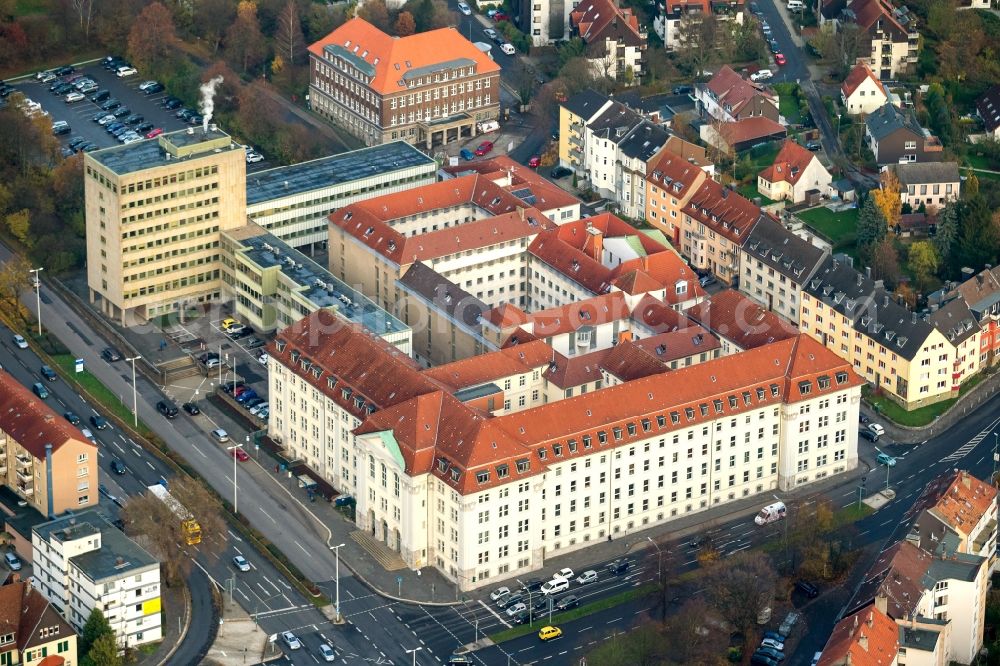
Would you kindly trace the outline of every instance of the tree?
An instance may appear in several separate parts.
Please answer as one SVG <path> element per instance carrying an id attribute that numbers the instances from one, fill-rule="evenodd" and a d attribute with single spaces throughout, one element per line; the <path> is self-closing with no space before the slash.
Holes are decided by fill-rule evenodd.
<path id="1" fill-rule="evenodd" d="M 937 274 L 940 267 L 940 257 L 934 244 L 930 241 L 917 241 L 909 247 L 908 264 L 915 274 L 921 288 L 926 291 L 933 276 Z"/>
<path id="2" fill-rule="evenodd" d="M 90 650 L 101 637 L 106 636 L 110 636 L 114 639 L 114 633 L 108 621 L 99 607 L 95 607 L 90 613 L 81 632 L 78 643 L 78 654 L 89 654 Z"/>
<path id="3" fill-rule="evenodd" d="M 901 212 L 900 184 L 894 169 L 888 168 L 882 172 L 880 179 L 880 188 L 873 190 L 869 193 L 885 222 L 890 228 L 898 225 Z"/>
<path id="4" fill-rule="evenodd" d="M 226 52 L 235 67 L 246 73 L 260 65 L 266 53 L 266 46 L 257 15 L 256 5 L 251 0 L 240 0 L 237 9 L 236 21 L 230 26 L 226 36 Z"/>
<path id="5" fill-rule="evenodd" d="M 676 613 L 667 618 L 662 633 L 664 639 L 663 652 L 670 655 L 673 662 L 680 664 L 706 664 L 713 663 L 713 657 L 717 654 L 714 639 L 706 629 L 710 615 L 710 610 L 706 601 L 700 597 L 689 597 Z"/>
<path id="6" fill-rule="evenodd" d="M 766 555 L 759 552 L 743 551 L 712 568 L 705 577 L 706 592 L 708 603 L 737 631 L 743 634 L 748 643 L 762 609 L 770 607 L 774 598 L 775 574 Z"/>
<path id="7" fill-rule="evenodd" d="M 718 41 L 719 32 L 717 19 L 712 14 L 706 15 L 690 13 L 685 13 L 679 22 L 677 32 L 677 57 L 679 64 L 693 76 L 698 77 L 716 57 L 714 46 Z"/>
<path id="8" fill-rule="evenodd" d="M 94 0 L 71 0 L 71 4 L 79 19 L 80 29 L 85 39 L 89 38 L 92 19 L 93 20 Z"/>
<path id="9" fill-rule="evenodd" d="M 943 266 L 950 267 L 959 233 L 957 214 L 958 208 L 957 202 L 952 202 L 943 211 L 939 213 L 934 236 L 932 240 L 934 244 Z"/>
<path id="10" fill-rule="evenodd" d="M 115 635 L 113 634 L 104 634 L 97 638 L 90 649 L 86 654 L 86 660 L 94 666 L 124 666 L 124 660 L 119 653 L 119 646 Z"/>
<path id="11" fill-rule="evenodd" d="M 173 56 L 176 40 L 174 23 L 170 12 L 161 2 L 153 2 L 144 8 L 134 22 L 128 38 L 128 50 L 131 57 L 140 69 L 149 69 L 165 61 Z"/>
<path id="12" fill-rule="evenodd" d="M 886 236 L 888 230 L 886 221 L 873 196 L 874 191 L 865 198 L 859 212 L 856 227 L 856 239 L 862 259 L 870 265 L 873 247 Z"/>
<path id="13" fill-rule="evenodd" d="M 310 3 L 303 19 L 303 26 L 307 40 L 311 43 L 319 40 L 344 23 L 348 18 L 348 11 L 349 5 L 345 3 L 328 4 Z"/>
<path id="14" fill-rule="evenodd" d="M 887 289 L 892 290 L 898 284 L 900 273 L 898 253 L 892 238 L 886 237 L 871 247 L 870 252 L 873 278 L 883 280 Z"/>
<path id="15" fill-rule="evenodd" d="M 985 264 L 997 265 L 997 256 L 1000 251 L 1000 221 L 992 215 L 989 207 L 982 194 L 978 193 L 958 203 L 958 215 L 960 230 L 957 256 L 961 266 L 967 266 L 977 270 Z"/>
<path id="16" fill-rule="evenodd" d="M 278 19 L 278 27 L 275 37 L 275 45 L 277 53 L 281 54 L 286 63 L 293 65 L 301 64 L 305 60 L 306 47 L 298 7 L 295 0 L 288 0 Z"/>
<path id="17" fill-rule="evenodd" d="M 664 662 L 657 656 L 662 652 L 663 638 L 655 626 L 647 624 L 627 632 L 615 632 L 610 639 L 603 641 L 601 645 L 587 655 L 587 663 L 600 664 L 604 666 L 653 666 Z"/>
<path id="18" fill-rule="evenodd" d="M 30 215 L 28 209 L 23 209 L 7 215 L 5 221 L 7 227 L 12 235 L 25 245 L 31 246 L 30 227 Z"/>
<path id="19" fill-rule="evenodd" d="M 6 313 L 15 313 L 22 323 L 27 323 L 27 312 L 20 300 L 20 295 L 31 286 L 31 275 L 29 271 L 32 267 L 24 257 L 19 255 L 15 255 L 12 259 L 0 265 L 0 305 Z"/>
<path id="20" fill-rule="evenodd" d="M 236 14 L 236 5 L 230 0 L 200 0 L 198 7 L 198 20 L 192 25 L 196 32 L 211 46 L 213 56 L 216 55 L 228 28 L 233 24 Z"/>
<path id="21" fill-rule="evenodd" d="M 413 15 L 407 11 L 401 11 L 396 21 L 394 28 L 395 34 L 400 37 L 410 36 L 416 32 L 416 25 Z"/>
<path id="22" fill-rule="evenodd" d="M 389 12 L 385 0 L 366 0 L 357 11 L 357 16 L 363 19 L 384 32 L 389 32 L 390 19 L 389 18 Z"/>

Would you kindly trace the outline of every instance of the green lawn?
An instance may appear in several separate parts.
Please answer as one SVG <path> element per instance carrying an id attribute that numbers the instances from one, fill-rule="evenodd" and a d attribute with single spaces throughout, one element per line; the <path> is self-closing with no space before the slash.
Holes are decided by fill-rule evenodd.
<path id="1" fill-rule="evenodd" d="M 794 83 L 780 83 L 773 86 L 779 97 L 779 113 L 791 124 L 796 124 L 801 122 L 800 114 L 799 93 L 799 85 Z"/>
<path id="2" fill-rule="evenodd" d="M 869 387 L 865 386 L 863 390 L 863 397 L 880 414 L 900 425 L 911 427 L 922 427 L 932 422 L 957 402 L 957 398 L 953 398 L 912 410 L 908 411 L 885 396 L 875 396 Z M 981 372 L 967 381 L 960 388 L 960 396 L 981 382 L 986 376 Z"/>
<path id="3" fill-rule="evenodd" d="M 977 170 L 973 172 L 979 180 L 985 179 L 994 180 L 1000 180 L 1000 174 L 996 173 L 991 173 Z"/>
<path id="4" fill-rule="evenodd" d="M 561 613 L 553 613 L 551 622 L 549 622 L 547 613 L 542 615 L 541 619 L 532 625 L 518 625 L 508 629 L 488 636 L 496 644 L 536 632 L 539 628 L 550 624 L 557 626 L 561 623 L 572 621 L 650 594 L 658 587 L 656 583 L 648 583 L 640 587 L 625 591 Z"/>
<path id="5" fill-rule="evenodd" d="M 81 373 L 75 373 L 75 356 L 65 354 L 53 356 L 52 360 L 63 372 L 63 376 L 67 381 L 77 383 L 90 396 L 99 403 L 104 410 L 130 425 L 134 424 L 134 419 L 130 403 L 127 407 L 120 397 L 105 387 L 99 380 L 86 370 Z M 148 436 L 151 431 L 140 419 L 138 426 L 138 432 L 144 436 Z"/>
<path id="6" fill-rule="evenodd" d="M 752 201 L 759 197 L 761 200 L 761 205 L 767 206 L 776 202 L 761 194 L 753 184 L 748 184 L 739 187 L 738 192 Z"/>
<path id="7" fill-rule="evenodd" d="M 797 214 L 806 224 L 825 236 L 834 244 L 835 248 L 840 245 L 852 240 L 855 234 L 858 212 L 857 208 L 848 209 L 840 212 L 835 212 L 823 207 L 818 207 Z"/>

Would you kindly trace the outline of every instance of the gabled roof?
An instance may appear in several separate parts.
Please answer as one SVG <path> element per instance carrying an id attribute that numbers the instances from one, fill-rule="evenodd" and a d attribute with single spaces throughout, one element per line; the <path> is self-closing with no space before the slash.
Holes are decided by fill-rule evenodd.
<path id="1" fill-rule="evenodd" d="M 852 0 L 848 5 L 847 9 L 853 16 L 854 22 L 865 31 L 870 31 L 877 22 L 881 29 L 896 39 L 892 41 L 906 40 L 907 31 L 897 18 L 894 6 L 886 0 Z"/>
<path id="2" fill-rule="evenodd" d="M 654 157 L 667 142 L 671 135 L 662 127 L 647 120 L 643 120 L 633 128 L 631 132 L 619 144 L 619 149 L 625 156 L 647 162 Z"/>
<path id="3" fill-rule="evenodd" d="M 664 363 L 669 363 L 702 353 L 708 353 L 707 358 L 711 358 L 711 352 L 721 348 L 720 342 L 709 330 L 693 323 L 692 325 L 677 330 L 664 332 L 648 337 L 632 340 L 631 343 L 640 348 Z"/>
<path id="4" fill-rule="evenodd" d="M 769 182 L 787 182 L 792 185 L 796 184 L 802 176 L 807 168 L 814 159 L 818 159 L 816 155 L 792 140 L 786 139 L 771 165 L 760 172 L 759 177 Z"/>
<path id="5" fill-rule="evenodd" d="M 785 228 L 782 224 L 769 217 L 762 217 L 750 233 L 743 249 L 747 256 L 766 264 L 795 284 L 802 285 L 815 273 L 826 254 L 822 249 L 818 248 Z"/>
<path id="6" fill-rule="evenodd" d="M 516 305 L 511 303 L 503 303 L 498 306 L 490 310 L 487 315 L 487 320 L 496 327 L 502 329 L 520 326 L 528 322 L 530 317 L 520 308 Z"/>
<path id="7" fill-rule="evenodd" d="M 868 130 L 874 137 L 876 141 L 880 141 L 898 131 L 904 131 L 922 140 L 924 136 L 923 130 L 914 116 L 910 113 L 899 109 L 890 103 L 886 103 L 878 109 L 867 116 L 865 120 Z"/>
<path id="8" fill-rule="evenodd" d="M 602 43 L 608 38 L 627 46 L 640 46 L 646 42 L 640 33 L 638 18 L 631 9 L 618 6 L 615 0 L 582 0 L 570 14 L 570 21 L 586 44 Z"/>
<path id="9" fill-rule="evenodd" d="M 560 105 L 575 115 L 583 119 L 585 123 L 590 121 L 602 108 L 611 103 L 611 99 L 607 96 L 588 88 L 574 95 Z"/>
<path id="10" fill-rule="evenodd" d="M 987 90 L 976 102 L 977 111 L 983 121 L 986 131 L 992 133 L 1000 126 L 1000 85 L 996 85 Z"/>
<path id="11" fill-rule="evenodd" d="M 930 323 L 942 333 L 953 345 L 957 346 L 981 332 L 981 327 L 976 318 L 963 299 L 958 298 L 948 302 L 930 315 Z"/>
<path id="12" fill-rule="evenodd" d="M 617 144 L 622 143 L 632 130 L 638 125 L 645 121 L 644 117 L 617 100 L 612 100 L 611 104 L 603 109 L 597 117 L 593 118 L 587 125 L 594 137 L 605 139 Z"/>
<path id="13" fill-rule="evenodd" d="M 13 576 L 0 587 L 0 635 L 14 635 L 14 643 L 19 651 L 23 652 L 28 649 L 56 641 L 65 640 L 75 635 L 73 628 L 59 615 L 40 591 L 35 589 L 28 581 L 20 581 L 17 576 Z"/>
<path id="14" fill-rule="evenodd" d="M 701 327 L 694 323 L 687 317 L 665 303 L 647 294 L 636 305 L 632 311 L 632 320 L 657 334 L 686 329 L 700 329 Z"/>
<path id="15" fill-rule="evenodd" d="M 720 134 L 730 147 L 756 140 L 762 140 L 772 137 L 782 137 L 787 135 L 787 128 L 779 123 L 764 116 L 754 116 L 731 122 L 724 122 L 719 129 Z"/>
<path id="16" fill-rule="evenodd" d="M 900 184 L 904 186 L 911 185 L 949 183 L 961 183 L 958 162 L 922 162 L 920 163 L 904 163 L 889 165 L 896 174 Z"/>
<path id="17" fill-rule="evenodd" d="M 899 646 L 899 628 L 895 621 L 872 604 L 843 619 L 836 624 L 824 648 L 817 666 L 890 666 L 896 662 Z"/>
<path id="18" fill-rule="evenodd" d="M 704 181 L 692 196 L 688 204 L 683 208 L 682 212 L 738 245 L 743 245 L 753 228 L 764 214 L 759 207 L 738 193 L 713 180 L 709 179 Z"/>
<path id="19" fill-rule="evenodd" d="M 894 620 L 909 619 L 916 611 L 925 592 L 923 581 L 934 558 L 929 554 L 907 541 L 900 541 L 883 551 L 867 573 L 850 605 L 851 609 L 868 606 L 877 598 L 885 599 L 886 614 Z"/>
<path id="20" fill-rule="evenodd" d="M 727 288 L 685 311 L 686 315 L 718 336 L 727 338 L 743 349 L 751 349 L 794 337 L 798 335 L 798 329 L 780 317 L 757 304 L 741 292 Z"/>
<path id="21" fill-rule="evenodd" d="M 16 441 L 36 459 L 44 460 L 46 456 L 45 445 L 51 444 L 54 453 L 70 440 L 96 448 L 79 431 L 51 409 L 46 402 L 38 398 L 27 388 L 6 371 L 0 369 L 0 430 Z"/>
<path id="22" fill-rule="evenodd" d="M 529 315 L 530 322 L 527 326 L 533 335 L 542 338 L 559 335 L 579 330 L 584 327 L 592 327 L 628 319 L 630 311 L 622 291 L 613 292 L 534 312 Z"/>
<path id="23" fill-rule="evenodd" d="M 527 205 L 533 206 L 546 213 L 553 210 L 582 203 L 579 199 L 540 175 L 537 171 L 516 162 L 506 155 L 501 155 L 492 158 L 474 161 L 453 166 L 443 166 L 442 171 L 457 176 L 463 176 L 475 173 L 485 176 L 508 192 L 519 198 Z"/>
<path id="24" fill-rule="evenodd" d="M 475 72 L 480 75 L 499 72 L 501 67 L 454 28 L 440 28 L 403 37 L 392 37 L 360 18 L 353 18 L 310 46 L 309 52 L 319 58 L 344 61 L 370 79 L 369 87 L 383 95 L 406 91 L 411 81 L 437 73 L 462 68 L 475 68 Z"/>
<path id="25" fill-rule="evenodd" d="M 657 187 L 669 192 L 674 198 L 682 198 L 688 194 L 689 190 L 707 176 L 694 157 L 689 158 L 674 152 L 669 142 L 650 163 L 647 168 L 647 181 Z"/>
<path id="26" fill-rule="evenodd" d="M 547 366 L 552 357 L 552 349 L 540 339 L 524 343 L 445 364 L 424 370 L 423 375 L 454 391 L 476 386 L 516 375 L 528 373 L 535 369 Z"/>
<path id="27" fill-rule="evenodd" d="M 958 533 L 966 537 L 985 515 L 996 511 L 997 489 L 973 476 L 964 470 L 955 470 L 940 476 L 929 482 L 910 511 L 926 511 Z"/>
<path id="28" fill-rule="evenodd" d="M 866 80 L 871 80 L 880 92 L 883 98 L 887 99 L 887 94 L 882 84 L 870 68 L 865 62 L 861 61 L 855 65 L 842 84 L 841 89 L 846 98 L 850 98 L 860 85 Z"/>
<path id="29" fill-rule="evenodd" d="M 543 373 L 543 377 L 549 382 L 560 388 L 565 389 L 602 380 L 601 362 L 614 348 L 605 348 L 585 354 L 568 357 L 555 353 L 553 362 L 547 370 Z"/>
<path id="30" fill-rule="evenodd" d="M 707 89 L 713 93 L 719 104 L 729 108 L 734 116 L 757 95 L 770 99 L 774 98 L 773 93 L 761 85 L 743 78 L 728 65 L 723 65 L 706 85 Z"/>
<path id="31" fill-rule="evenodd" d="M 661 359 L 644 348 L 637 345 L 630 341 L 623 341 L 612 348 L 609 354 L 604 357 L 601 363 L 602 369 L 622 381 L 629 381 L 666 372 L 669 368 L 668 362 Z"/>
<path id="32" fill-rule="evenodd" d="M 961 297 L 968 305 L 971 311 L 981 318 L 1000 304 L 1000 266 L 989 269 L 985 269 L 971 278 L 963 282 L 956 287 L 953 294 Z"/>

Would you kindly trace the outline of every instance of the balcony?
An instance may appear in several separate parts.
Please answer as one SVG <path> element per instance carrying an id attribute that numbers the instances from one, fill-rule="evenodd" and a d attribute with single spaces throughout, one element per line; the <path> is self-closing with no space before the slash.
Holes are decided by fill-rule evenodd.
<path id="1" fill-rule="evenodd" d="M 17 491 L 26 497 L 31 497 L 34 492 L 33 483 L 30 482 L 23 484 L 19 481 L 17 484 Z"/>
<path id="2" fill-rule="evenodd" d="M 33 483 L 33 475 L 31 470 L 16 469 L 16 476 L 18 480 L 29 484 Z"/>
<path id="3" fill-rule="evenodd" d="M 19 454 L 15 457 L 16 459 L 16 469 L 31 469 L 33 460 L 30 457 L 23 454 Z"/>
<path id="4" fill-rule="evenodd" d="M 569 126 L 572 131 L 579 133 L 583 130 L 583 124 L 579 122 L 571 122 Z"/>
<path id="5" fill-rule="evenodd" d="M 571 134 L 569 137 L 569 143 L 572 145 L 582 149 L 583 145 L 583 141 L 582 138 L 575 134 Z"/>

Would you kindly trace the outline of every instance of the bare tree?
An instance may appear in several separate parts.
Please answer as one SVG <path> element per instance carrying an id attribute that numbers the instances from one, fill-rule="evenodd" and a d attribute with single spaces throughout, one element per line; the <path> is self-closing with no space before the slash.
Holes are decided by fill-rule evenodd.
<path id="1" fill-rule="evenodd" d="M 72 7 L 78 16 L 80 24 L 80 28 L 83 33 L 85 38 L 89 38 L 89 33 L 93 16 L 94 0 L 71 0 Z"/>
<path id="2" fill-rule="evenodd" d="M 711 663 L 713 655 L 717 655 L 717 647 L 706 624 L 710 614 L 710 610 L 705 600 L 699 597 L 690 597 L 677 612 L 667 618 L 662 634 L 664 638 L 664 649 L 674 662 L 682 664 L 696 664 Z"/>
<path id="3" fill-rule="evenodd" d="M 278 19 L 278 26 L 275 38 L 276 51 L 291 65 L 301 64 L 304 59 L 306 49 L 298 6 L 294 0 L 288 0 Z"/>
<path id="4" fill-rule="evenodd" d="M 706 577 L 706 592 L 709 604 L 736 630 L 747 637 L 754 628 L 761 611 L 770 606 L 774 598 L 775 576 L 770 560 L 764 553 L 744 551 L 716 565 Z"/>

